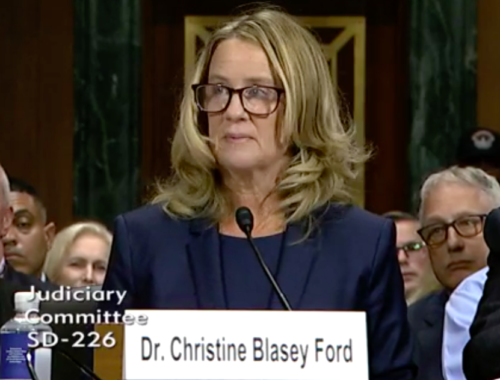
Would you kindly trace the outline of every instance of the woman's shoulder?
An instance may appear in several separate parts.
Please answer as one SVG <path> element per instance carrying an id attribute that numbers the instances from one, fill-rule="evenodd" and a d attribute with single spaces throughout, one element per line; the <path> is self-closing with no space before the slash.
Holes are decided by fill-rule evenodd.
<path id="1" fill-rule="evenodd" d="M 323 219 L 326 224 L 331 224 L 331 228 L 338 228 L 340 225 L 345 227 L 354 229 L 357 233 L 365 231 L 379 231 L 385 227 L 386 228 L 391 225 L 391 221 L 388 219 L 361 208 L 359 206 L 343 204 L 330 204 L 323 213 Z"/>
<path id="2" fill-rule="evenodd" d="M 164 231 L 174 231 L 178 232 L 189 227 L 189 221 L 174 218 L 166 213 L 161 204 L 148 204 L 120 215 L 116 218 L 115 225 L 120 224 L 125 226 L 128 231 L 141 232 L 139 231 L 149 232 L 157 230 Z"/>
<path id="3" fill-rule="evenodd" d="M 350 257 L 371 257 L 384 247 L 395 239 L 395 229 L 390 220 L 365 210 L 357 206 L 347 205 L 332 205 L 324 214 L 323 220 L 319 224 L 320 230 L 327 246 L 343 247 Z"/>

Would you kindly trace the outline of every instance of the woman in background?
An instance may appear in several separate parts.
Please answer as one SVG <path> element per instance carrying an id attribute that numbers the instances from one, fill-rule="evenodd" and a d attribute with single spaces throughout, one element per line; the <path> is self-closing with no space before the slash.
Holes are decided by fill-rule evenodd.
<path id="1" fill-rule="evenodd" d="M 107 230 L 105 226 L 97 222 L 88 221 L 90 222 L 81 222 L 73 224 L 60 231 L 55 238 L 52 247 L 47 254 L 44 266 L 44 272 L 50 281 L 58 285 L 65 286 L 78 287 L 92 285 L 100 285 L 103 283 L 107 267 L 112 239 L 111 233 Z"/>

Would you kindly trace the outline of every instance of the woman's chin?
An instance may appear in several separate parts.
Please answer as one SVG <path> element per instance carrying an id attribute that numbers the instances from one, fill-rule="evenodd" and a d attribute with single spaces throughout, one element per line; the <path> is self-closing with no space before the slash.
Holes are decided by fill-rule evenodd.
<path id="1" fill-rule="evenodd" d="M 218 157 L 218 161 L 221 166 L 226 170 L 231 171 L 236 171 L 247 172 L 257 168 L 259 163 L 259 158 L 254 155 L 242 154 L 230 154 L 232 155 Z"/>

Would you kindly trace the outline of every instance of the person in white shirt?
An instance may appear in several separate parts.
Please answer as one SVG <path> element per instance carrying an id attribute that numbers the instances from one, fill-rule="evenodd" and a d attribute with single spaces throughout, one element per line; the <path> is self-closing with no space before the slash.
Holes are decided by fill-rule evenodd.
<path id="1" fill-rule="evenodd" d="M 487 277 L 488 267 L 486 267 L 464 279 L 451 295 L 445 307 L 442 355 L 443 376 L 447 380 L 466 380 L 462 367 L 462 359 L 463 351 L 470 338 L 469 329 L 472 323 L 477 310 L 478 304 L 482 296 L 485 282 Z"/>

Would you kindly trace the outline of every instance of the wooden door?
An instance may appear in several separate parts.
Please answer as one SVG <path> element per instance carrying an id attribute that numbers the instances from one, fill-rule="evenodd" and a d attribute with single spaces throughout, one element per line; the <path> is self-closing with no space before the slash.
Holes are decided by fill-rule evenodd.
<path id="1" fill-rule="evenodd" d="M 55 222 L 58 227 L 64 227 L 73 221 L 73 136 L 74 132 L 73 91 L 73 8 L 71 3 L 66 0 L 17 0 L 15 1 L 0 1 L 0 163 L 10 176 L 22 179 L 32 184 L 38 191 L 47 207 L 49 219 Z"/>
<path id="2" fill-rule="evenodd" d="M 275 3 L 285 7 L 287 11 L 300 17 L 301 21 L 314 29 L 322 42 L 329 61 L 332 73 L 332 80 L 336 81 L 358 128 L 358 141 L 375 145 L 376 155 L 366 168 L 365 176 L 361 179 L 358 201 L 372 211 L 381 213 L 393 208 L 405 208 L 407 203 L 406 154 L 408 123 L 406 116 L 406 56 L 404 27 L 406 23 L 406 9 L 404 0 L 342 0 L 325 2 L 321 0 L 314 0 L 298 3 L 291 0 Z M 167 175 L 169 170 L 170 141 L 173 133 L 177 108 L 182 95 L 183 83 L 193 65 L 196 50 L 212 27 L 221 21 L 244 2 L 233 1 L 207 2 L 191 0 L 176 4 L 165 0 L 144 0 L 144 50 L 142 175 L 145 183 L 150 183 L 154 178 Z"/>

